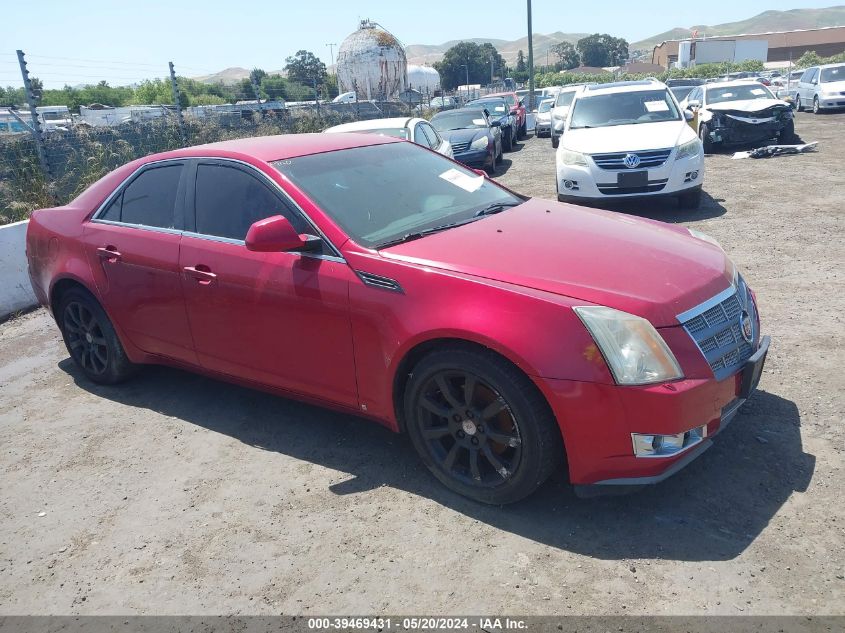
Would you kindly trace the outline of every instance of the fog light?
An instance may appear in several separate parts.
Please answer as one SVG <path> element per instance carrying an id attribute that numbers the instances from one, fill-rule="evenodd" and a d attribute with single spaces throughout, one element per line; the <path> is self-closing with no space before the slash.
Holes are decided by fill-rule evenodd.
<path id="1" fill-rule="evenodd" d="M 569 190 L 571 190 L 572 189 L 574 185 L 573 181 L 569 180 L 565 180 L 564 183 L 564 187 Z"/>
<path id="2" fill-rule="evenodd" d="M 696 171 L 694 171 L 690 173 L 690 180 L 696 180 L 698 177 L 698 172 Z"/>
<path id="3" fill-rule="evenodd" d="M 632 433 L 632 443 L 635 456 L 640 457 L 667 457 L 675 455 L 688 449 L 699 443 L 706 437 L 708 427 L 704 425 L 681 433 L 668 435 L 656 434 L 642 434 Z"/>

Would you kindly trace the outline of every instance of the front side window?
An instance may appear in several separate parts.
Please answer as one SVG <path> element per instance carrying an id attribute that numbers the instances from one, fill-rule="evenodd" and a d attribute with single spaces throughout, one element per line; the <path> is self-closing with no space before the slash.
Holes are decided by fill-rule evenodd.
<path id="1" fill-rule="evenodd" d="M 592 96 L 583 96 L 574 101 L 570 118 L 570 129 L 602 127 L 681 120 L 681 116 L 671 95 L 667 89 L 658 90 L 642 90 L 614 93 Z"/>
<path id="2" fill-rule="evenodd" d="M 418 124 L 414 130 L 414 136 L 413 138 L 414 142 L 425 147 L 431 147 L 429 140 L 425 134 L 422 124 Z"/>
<path id="3" fill-rule="evenodd" d="M 484 177 L 441 156 L 408 143 L 392 143 L 316 154 L 273 163 L 275 167 L 303 191 L 354 240 L 365 247 L 376 248 L 425 230 L 482 218 L 479 212 L 496 205 L 513 206 L 520 204 L 522 200 Z"/>
<path id="4" fill-rule="evenodd" d="M 240 240 L 244 240 L 250 226 L 257 221 L 276 215 L 282 215 L 289 219 L 297 231 L 301 233 L 308 232 L 306 225 L 298 215 L 293 214 L 281 198 L 259 179 L 237 167 L 218 164 L 199 164 L 197 170 L 195 196 L 196 222 L 196 233 L 204 235 Z"/>
<path id="5" fill-rule="evenodd" d="M 575 91 L 569 91 L 565 92 L 559 92 L 555 100 L 555 107 L 566 107 L 571 106 L 573 100 L 575 95 Z"/>
<path id="6" fill-rule="evenodd" d="M 440 137 L 431 125 L 427 123 L 421 123 L 420 126 L 428 140 L 429 145 L 431 148 L 436 150 L 440 145 L 441 141 Z"/>
<path id="7" fill-rule="evenodd" d="M 100 218 L 105 220 L 158 228 L 175 228 L 175 206 L 179 184 L 183 167 L 181 163 L 148 168 L 134 179 L 112 202 Z"/>

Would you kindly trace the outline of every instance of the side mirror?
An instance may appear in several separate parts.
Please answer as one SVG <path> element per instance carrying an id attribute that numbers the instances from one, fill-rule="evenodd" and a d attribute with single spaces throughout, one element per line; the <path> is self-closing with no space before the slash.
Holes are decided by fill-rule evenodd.
<path id="1" fill-rule="evenodd" d="M 701 107 L 701 102 L 698 100 L 691 100 L 687 102 L 687 109 L 690 110 Z"/>
<path id="2" fill-rule="evenodd" d="M 501 125 L 501 121 L 499 120 L 495 120 L 490 122 L 490 126 L 493 127 L 500 127 Z"/>
<path id="3" fill-rule="evenodd" d="M 684 110 L 684 116 L 686 121 L 691 121 L 694 119 L 695 115 L 691 110 L 687 109 L 688 110 Z"/>
<path id="4" fill-rule="evenodd" d="M 245 242 L 247 250 L 257 252 L 281 252 L 297 250 L 313 250 L 319 245 L 320 239 L 313 236 L 298 234 L 288 220 L 279 214 L 258 221 L 251 225 L 246 235 Z"/>

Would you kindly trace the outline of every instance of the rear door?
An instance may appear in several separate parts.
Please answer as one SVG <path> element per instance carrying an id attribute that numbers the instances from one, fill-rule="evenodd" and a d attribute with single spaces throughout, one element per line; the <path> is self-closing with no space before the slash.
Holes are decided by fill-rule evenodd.
<path id="1" fill-rule="evenodd" d="M 317 232 L 287 197 L 257 169 L 235 161 L 201 160 L 194 162 L 187 198 L 190 230 L 184 234 L 180 256 L 180 265 L 190 327 L 200 363 L 208 369 L 267 385 L 357 408 L 357 397 L 347 288 L 355 275 L 341 257 L 327 243 L 322 253 L 277 252 L 261 253 L 246 250 L 244 239 L 252 223 L 277 214 L 287 217 L 298 232 L 313 234 Z"/>
<path id="2" fill-rule="evenodd" d="M 83 239 L 89 263 L 106 310 L 134 345 L 146 352 L 194 364 L 196 360 L 186 317 L 179 273 L 179 252 L 184 213 L 184 199 L 187 171 L 185 161 L 165 161 L 148 165 L 137 173 L 114 194 L 104 207 L 85 225 Z"/>

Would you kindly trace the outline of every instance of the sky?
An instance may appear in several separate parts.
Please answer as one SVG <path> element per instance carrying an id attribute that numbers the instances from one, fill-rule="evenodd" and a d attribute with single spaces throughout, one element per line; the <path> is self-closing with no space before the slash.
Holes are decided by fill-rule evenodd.
<path id="1" fill-rule="evenodd" d="M 167 75 L 167 61 L 174 61 L 177 73 L 188 77 L 214 73 L 227 67 L 262 68 L 269 71 L 283 69 L 286 57 L 301 49 L 311 50 L 328 65 L 332 62 L 330 44 L 338 44 L 357 28 L 359 20 L 367 17 L 381 24 L 405 44 L 440 44 L 447 41 L 480 37 L 514 40 L 527 34 L 525 0 L 488 0 L 481 2 L 434 0 L 413 3 L 406 0 L 339 0 L 259 2 L 233 2 L 229 0 L 144 0 L 140 2 L 77 3 L 72 0 L 41 0 L 36 9 L 24 2 L 10 2 L 3 10 L 4 31 L 0 43 L 0 85 L 21 85 L 16 49 L 25 51 L 31 75 L 41 78 L 48 89 L 106 80 L 112 85 L 125 85 L 146 78 Z M 677 27 L 744 20 L 763 11 L 832 6 L 835 2 L 792 0 L 708 0 L 704 2 L 685 2 L 681 0 L 580 2 L 568 0 L 532 0 L 534 33 L 569 32 L 605 32 L 632 42 Z"/>

